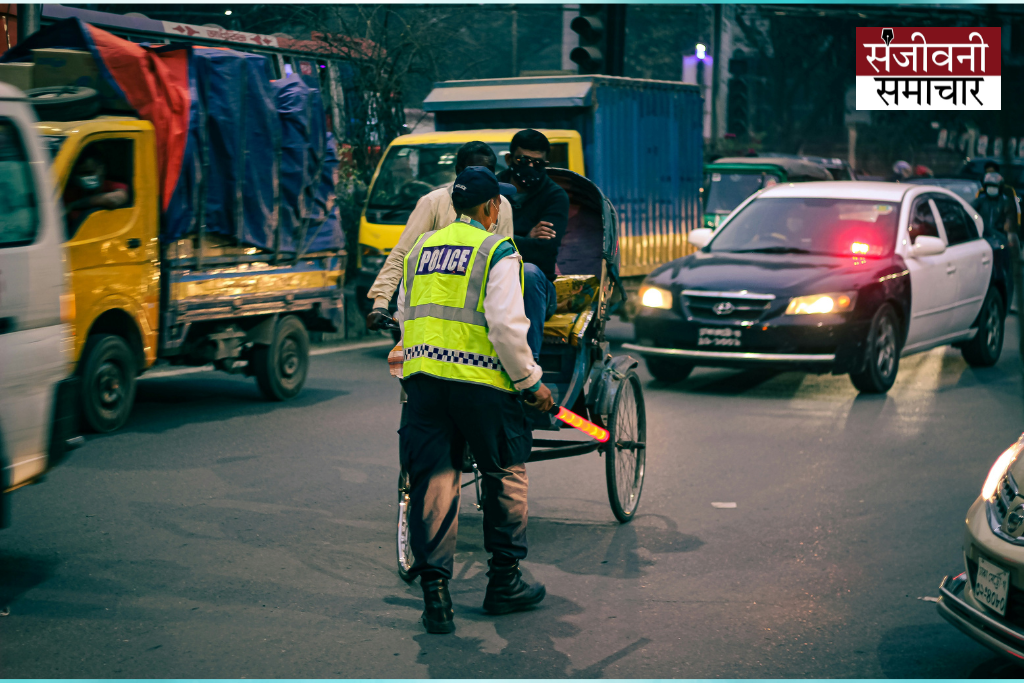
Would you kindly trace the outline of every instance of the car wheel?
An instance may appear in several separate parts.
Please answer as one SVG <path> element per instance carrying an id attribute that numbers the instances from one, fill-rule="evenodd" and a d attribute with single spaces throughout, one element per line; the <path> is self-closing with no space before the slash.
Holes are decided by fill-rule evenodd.
<path id="1" fill-rule="evenodd" d="M 978 331 L 974 338 L 962 345 L 961 350 L 962 355 L 966 362 L 973 367 L 990 367 L 996 364 L 1001 354 L 1005 327 L 1005 315 L 1002 298 L 998 290 L 990 288 L 987 294 L 978 317 L 977 326 Z"/>
<path id="2" fill-rule="evenodd" d="M 81 360 L 82 371 L 81 390 L 83 415 L 87 425 L 96 432 L 105 433 L 117 430 L 127 421 L 134 402 L 137 371 L 136 358 L 126 341 L 120 335 L 98 334 L 89 338 Z"/>
<path id="3" fill-rule="evenodd" d="M 898 371 L 900 346 L 897 319 L 893 308 L 888 304 L 883 304 L 878 310 L 873 318 L 866 345 L 863 368 L 857 372 L 850 373 L 850 378 L 854 386 L 862 393 L 885 393 L 892 387 Z"/>
<path id="4" fill-rule="evenodd" d="M 662 382 L 671 383 L 681 381 L 687 378 L 691 373 L 694 368 L 694 364 L 667 358 L 646 356 L 645 361 L 648 369 L 651 375 L 657 380 Z"/>

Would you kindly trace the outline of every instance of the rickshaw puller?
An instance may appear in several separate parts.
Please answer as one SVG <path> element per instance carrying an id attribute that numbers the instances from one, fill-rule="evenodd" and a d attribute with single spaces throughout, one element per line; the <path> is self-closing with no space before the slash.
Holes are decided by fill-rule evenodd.
<path id="1" fill-rule="evenodd" d="M 519 395 L 523 390 L 532 394 L 536 408 L 549 411 L 554 405 L 550 390 L 539 381 L 542 373 L 525 338 L 530 324 L 524 312 L 522 261 L 510 238 L 487 233 L 498 219 L 500 196 L 515 189 L 499 183 L 489 168 L 470 167 L 457 177 L 451 195 L 459 220 L 444 228 L 423 234 L 406 256 L 396 318 L 401 323 L 404 349 L 403 380 L 407 396 L 407 423 L 399 430 L 401 460 L 410 480 L 409 538 L 414 560 L 409 576 L 420 576 L 425 605 L 422 621 L 430 633 L 451 633 L 455 628 L 448 582 L 452 579 L 461 487 L 462 453 L 467 443 L 483 478 L 484 549 L 491 554 L 483 609 L 496 615 L 532 608 L 546 596 L 544 587 L 523 582 L 518 562 L 527 556 L 527 463 L 533 438 Z"/>

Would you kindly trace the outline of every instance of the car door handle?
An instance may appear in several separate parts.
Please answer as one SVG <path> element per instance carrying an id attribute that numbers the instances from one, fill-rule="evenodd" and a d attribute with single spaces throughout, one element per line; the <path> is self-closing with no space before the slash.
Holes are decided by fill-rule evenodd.
<path id="1" fill-rule="evenodd" d="M 987 265 L 991 262 L 991 258 L 986 256 L 982 258 L 982 263 L 983 265 Z"/>
<path id="2" fill-rule="evenodd" d="M 947 274 L 952 274 L 956 272 L 956 266 L 951 264 L 947 264 L 947 268 L 946 270 Z"/>
<path id="3" fill-rule="evenodd" d="M 129 238 L 126 243 L 129 249 L 135 249 L 141 247 L 141 240 L 137 238 Z"/>
<path id="4" fill-rule="evenodd" d="M 0 320 L 0 334 L 6 334 L 4 333 L 14 332 L 16 328 L 16 319 L 13 317 L 2 317 Z"/>

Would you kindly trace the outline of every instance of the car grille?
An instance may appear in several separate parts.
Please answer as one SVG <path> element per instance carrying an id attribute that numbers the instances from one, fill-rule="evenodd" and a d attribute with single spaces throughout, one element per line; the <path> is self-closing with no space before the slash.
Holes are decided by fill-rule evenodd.
<path id="1" fill-rule="evenodd" d="M 998 484 L 996 491 L 995 505 L 1000 519 L 1005 519 L 1012 503 L 1019 494 L 1019 488 L 1011 473 L 1007 472 L 1003 479 Z"/>
<path id="2" fill-rule="evenodd" d="M 1005 620 L 1019 627 L 1024 627 L 1024 592 L 1011 584 L 1008 591 Z M 978 571 L 978 563 L 968 558 L 966 562 L 972 588 L 975 584 Z"/>
<path id="3" fill-rule="evenodd" d="M 768 310 L 776 297 L 770 294 L 760 294 L 745 292 L 714 292 L 699 290 L 683 290 L 681 298 L 683 312 L 686 316 L 709 322 L 719 322 L 758 321 Z"/>

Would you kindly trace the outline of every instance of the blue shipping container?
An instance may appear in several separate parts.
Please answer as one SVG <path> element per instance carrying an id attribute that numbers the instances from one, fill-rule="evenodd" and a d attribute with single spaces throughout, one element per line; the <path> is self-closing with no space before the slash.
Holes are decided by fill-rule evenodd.
<path id="1" fill-rule="evenodd" d="M 698 86 L 674 82 L 603 76 L 555 76 L 442 82 L 437 84 L 424 101 L 423 110 L 434 113 L 437 131 L 501 128 L 575 129 L 582 135 L 587 176 L 598 185 L 615 207 L 618 218 L 622 276 L 647 275 L 655 267 L 687 253 L 686 232 L 701 225 L 699 200 L 703 163 L 702 101 Z"/>

